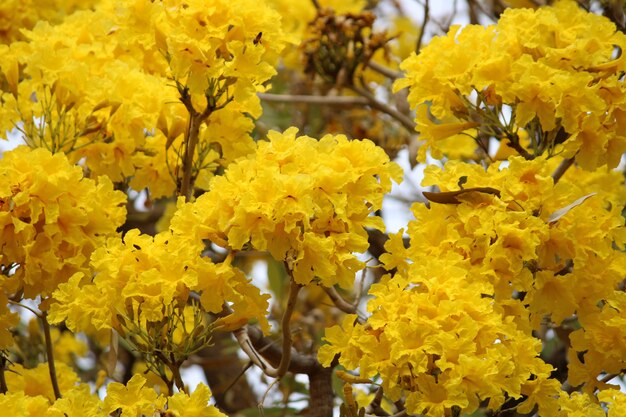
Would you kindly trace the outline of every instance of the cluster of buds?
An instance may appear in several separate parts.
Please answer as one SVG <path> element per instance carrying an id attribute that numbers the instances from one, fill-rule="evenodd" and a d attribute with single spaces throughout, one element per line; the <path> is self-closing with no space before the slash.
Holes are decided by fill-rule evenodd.
<path id="1" fill-rule="evenodd" d="M 211 344 L 214 326 L 208 320 L 207 314 L 197 302 L 187 303 L 183 301 L 175 302 L 162 307 L 162 318 L 157 321 L 150 321 L 142 316 L 141 303 L 137 304 L 129 299 L 126 303 L 126 314 L 117 314 L 116 318 L 119 324 L 116 329 L 119 334 L 129 345 L 131 349 L 142 354 L 146 359 L 148 369 L 158 375 L 170 386 L 173 382 L 169 379 L 168 370 L 177 374 L 182 363 L 195 353 Z"/>
<path id="2" fill-rule="evenodd" d="M 309 24 L 311 35 L 302 45 L 305 59 L 305 72 L 312 76 L 319 75 L 325 81 L 340 86 L 352 84 L 355 73 L 360 66 L 365 66 L 377 50 L 384 48 L 389 40 L 385 32 L 374 33 L 372 27 L 375 17 L 372 13 L 366 11 L 358 14 L 346 14 L 336 15 L 331 8 L 318 8 L 316 19 Z"/>

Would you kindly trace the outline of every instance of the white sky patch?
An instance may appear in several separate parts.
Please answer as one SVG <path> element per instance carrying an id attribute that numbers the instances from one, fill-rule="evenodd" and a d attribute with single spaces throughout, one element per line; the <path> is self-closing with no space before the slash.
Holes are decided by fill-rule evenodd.
<path id="1" fill-rule="evenodd" d="M 181 371 L 181 376 L 186 386 L 189 387 L 189 393 L 193 393 L 199 384 L 207 385 L 207 383 L 202 367 L 196 364 L 191 366 L 182 368 Z M 212 404 L 214 399 L 211 399 Z"/>
<path id="2" fill-rule="evenodd" d="M 20 145 L 24 144 L 21 134 L 16 128 L 14 130 L 6 132 L 6 136 L 2 136 L 0 139 L 0 155 L 3 153 L 13 149 Z"/>

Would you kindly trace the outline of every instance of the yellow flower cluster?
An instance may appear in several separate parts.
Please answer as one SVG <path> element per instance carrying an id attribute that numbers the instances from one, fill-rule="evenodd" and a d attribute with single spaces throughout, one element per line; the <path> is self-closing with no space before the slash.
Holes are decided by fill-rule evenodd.
<path id="1" fill-rule="evenodd" d="M 256 92 L 276 71 L 273 66 L 285 44 L 286 39 L 282 33 L 279 15 L 262 2 L 247 0 L 221 0 L 211 2 L 210 6 L 203 0 L 193 0 L 182 3 L 176 0 L 164 0 L 155 21 L 154 32 L 157 49 L 166 54 L 170 67 L 170 77 L 188 87 L 192 100 L 199 104 L 197 108 L 205 108 L 205 101 L 213 99 L 206 94 L 212 87 L 211 82 L 225 83 L 223 100 L 232 100 L 231 107 L 242 113 L 247 113 L 256 118 L 261 114 L 261 107 Z"/>
<path id="2" fill-rule="evenodd" d="M 93 251 L 103 243 L 107 236 L 114 236 L 118 227 L 124 222 L 126 197 L 122 192 L 115 191 L 108 177 L 100 177 L 97 181 L 83 177 L 82 168 L 70 164 L 64 154 L 53 155 L 45 149 L 32 150 L 24 146 L 4 154 L 0 166 L 0 265 L 5 276 L 2 282 L 2 289 L 7 296 L 22 291 L 25 298 L 48 297 L 60 284 L 66 282 L 75 272 L 87 273 L 89 259 Z"/>
<path id="3" fill-rule="evenodd" d="M 248 116 L 258 117 L 262 110 L 256 93 L 265 89 L 264 84 L 275 72 L 273 66 L 287 40 L 279 25 L 280 16 L 264 3 L 251 0 L 213 1 L 208 8 L 205 1 L 167 1 L 133 0 L 122 4 L 112 0 L 103 0 L 95 9 L 76 12 L 56 26 L 43 24 L 24 33 L 29 41 L 0 46 L 0 71 L 6 80 L 4 93 L 0 96 L 0 132 L 18 125 L 30 145 L 68 153 L 73 161 L 84 159 L 86 166 L 96 175 L 108 175 L 114 182 L 132 177 L 131 185 L 137 189 L 149 187 L 155 197 L 171 194 L 175 188 L 182 148 L 191 113 L 212 109 L 200 127 L 200 140 L 195 150 L 194 173 L 200 186 L 205 186 L 208 178 L 218 167 L 252 151 L 254 146 L 249 134 L 254 126 Z"/>
<path id="4" fill-rule="evenodd" d="M 353 253 L 367 251 L 368 243 L 365 227 L 383 228 L 382 218 L 369 215 L 381 207 L 383 194 L 391 189 L 391 178 L 398 182 L 402 176 L 401 168 L 390 161 L 387 155 L 370 141 L 350 141 L 343 135 L 326 135 L 318 141 L 306 136 L 296 137 L 297 129 L 292 127 L 283 133 L 273 132 L 268 133 L 269 141 L 260 141 L 254 155 L 237 161 L 229 166 L 224 175 L 213 179 L 209 191 L 194 202 L 181 206 L 172 219 L 172 230 L 181 235 L 190 235 L 197 240 L 206 239 L 233 250 L 240 250 L 246 247 L 269 251 L 275 259 L 285 262 L 299 284 L 307 284 L 317 277 L 325 287 L 337 284 L 348 289 L 352 284 L 354 275 L 363 265 Z"/>
<path id="5" fill-rule="evenodd" d="M 123 239 L 111 238 L 91 256 L 91 265 L 95 275 L 92 279 L 76 274 L 53 294 L 56 302 L 51 306 L 49 318 L 52 323 L 64 321 L 71 331 L 99 331 L 113 328 L 124 335 L 131 330 L 146 330 L 148 323 L 155 323 L 173 317 L 173 309 L 181 311 L 180 331 L 185 332 L 188 340 L 180 335 L 174 335 L 173 343 L 196 342 L 189 337 L 196 329 L 193 325 L 184 325 L 184 319 L 190 315 L 186 306 L 192 290 L 200 294 L 200 304 L 205 312 L 220 313 L 225 302 L 229 302 L 234 312 L 222 320 L 223 324 L 240 324 L 254 318 L 260 321 L 264 329 L 268 329 L 265 317 L 267 306 L 267 296 L 262 296 L 257 288 L 251 285 L 242 273 L 227 262 L 215 264 L 205 257 L 200 257 L 202 242 L 192 242 L 173 235 L 168 230 L 155 236 L 142 235 L 135 229 L 128 232 Z M 207 330 L 206 323 L 195 323 L 203 326 Z"/>
<path id="6" fill-rule="evenodd" d="M 472 260 L 472 265 L 482 267 L 482 274 L 494 287 L 497 299 L 507 300 L 512 291 L 525 294 L 523 303 L 529 313 L 531 327 L 537 330 L 546 314 L 557 325 L 575 314 L 580 328 L 570 335 L 572 347 L 569 351 L 569 380 L 572 385 L 585 384 L 590 391 L 599 385 L 596 378 L 603 372 L 613 373 L 625 368 L 624 318 L 619 313 L 624 294 L 617 290 L 626 273 L 626 256 L 623 250 L 626 239 L 626 228 L 621 214 L 626 200 L 623 176 L 615 172 L 587 172 L 573 166 L 555 187 L 549 173 L 557 164 L 540 160 L 526 162 L 518 158 L 511 158 L 509 168 L 500 170 L 500 165 L 493 165 L 486 171 L 478 166 L 449 162 L 443 171 L 433 167 L 427 169 L 428 175 L 425 184 L 440 186 L 443 191 L 457 190 L 459 178 L 467 176 L 468 181 L 463 187 L 489 186 L 501 191 L 501 199 L 492 200 L 507 203 L 507 209 L 494 212 L 487 205 L 478 211 L 449 206 L 441 207 L 436 211 L 417 206 L 414 211 L 420 223 L 419 233 L 416 226 L 410 227 L 416 249 L 432 255 L 450 246 Z M 432 222 L 433 214 L 440 211 L 439 221 L 447 220 L 446 232 Z M 431 224 L 436 228 L 439 238 L 427 240 L 432 234 Z M 578 354 L 586 358 L 582 363 Z"/>
<path id="7" fill-rule="evenodd" d="M 325 339 L 330 344 L 320 347 L 319 360 L 327 367 L 336 355 L 340 353 L 340 364 L 349 369 L 359 368 L 361 376 L 372 377 L 379 375 L 386 394 L 395 401 L 405 394 L 407 410 L 411 413 L 435 417 L 444 417 L 446 409 L 458 407 L 465 413 L 471 414 L 482 400 L 490 399 L 489 408 L 498 409 L 507 397 L 519 398 L 532 375 L 545 381 L 552 368 L 538 358 L 541 343 L 519 329 L 512 317 L 489 297 L 480 294 L 489 288 L 469 272 L 464 263 L 459 261 L 456 253 L 427 260 L 416 259 L 409 278 L 398 275 L 374 285 L 369 293 L 375 297 L 367 306 L 372 314 L 365 325 L 354 325 L 355 316 L 348 315 L 341 326 L 327 329 Z"/>
<path id="8" fill-rule="evenodd" d="M 434 39 L 421 53 L 406 60 L 402 66 L 408 77 L 397 82 L 396 89 L 410 87 L 409 101 L 418 111 L 417 121 L 418 129 L 427 143 L 420 155 L 424 159 L 426 148 L 431 148 L 437 158 L 454 148 L 454 144 L 441 145 L 440 139 L 465 131 L 480 124 L 480 132 L 500 140 L 516 139 L 520 128 L 530 131 L 531 150 L 534 155 L 559 153 L 566 158 L 575 156 L 579 164 L 588 170 L 605 164 L 614 168 L 626 149 L 624 92 L 621 78 L 626 66 L 626 37 L 607 18 L 583 11 L 574 1 L 559 1 L 552 7 L 533 9 L 506 9 L 497 24 L 486 27 L 471 24 L 462 30 L 457 25 L 445 36 Z"/>
<path id="9" fill-rule="evenodd" d="M 96 393 L 92 393 L 89 385 L 79 382 L 79 377 L 65 364 L 57 364 L 57 373 L 59 385 L 64 397 L 55 400 L 49 377 L 47 364 L 43 363 L 32 369 L 26 369 L 19 365 L 12 365 L 6 373 L 6 380 L 9 391 L 0 395 L 0 406 L 6 415 L 33 417 L 47 416 L 54 417 L 74 416 L 97 417 L 107 417 L 120 410 L 122 416 L 159 415 L 174 415 L 180 417 L 224 417 L 222 413 L 209 403 L 211 392 L 205 384 L 198 385 L 194 392 L 190 394 L 180 392 L 168 397 L 159 394 L 151 387 L 146 384 L 147 380 L 140 374 L 134 375 L 126 385 L 115 382 L 108 384 L 106 396 L 102 401 Z"/>
<path id="10" fill-rule="evenodd" d="M 507 166 L 497 163 L 487 167 L 452 161 L 441 168 L 431 166 L 426 169 L 424 185 L 437 185 L 442 192 L 431 197 L 435 203 L 413 206 L 416 220 L 409 224 L 410 247 L 405 250 L 400 233 L 387 244 L 388 253 L 382 257 L 388 269 L 397 268 L 397 274 L 374 285 L 369 293 L 375 296 L 368 305 L 371 316 L 364 325 L 354 325 L 355 317 L 349 316 L 341 326 L 327 330 L 326 339 L 329 343 L 320 349 L 320 360 L 327 365 L 340 353 L 340 363 L 350 369 L 359 368 L 362 376 L 380 375 L 386 392 L 396 398 L 406 392 L 409 412 L 443 417 L 445 408 L 459 407 L 465 413 L 473 413 L 481 400 L 489 400 L 489 408 L 495 410 L 508 398 L 527 397 L 519 412 L 530 412 L 536 403 L 544 415 L 556 415 L 562 401 L 571 401 L 561 392 L 559 381 L 548 378 L 552 368 L 538 358 L 542 343 L 531 335 L 547 319 L 558 326 L 563 320 L 575 317 L 581 328 L 571 333 L 569 380 L 572 385 L 586 384 L 586 391 L 591 394 L 597 386 L 604 387 L 597 379 L 601 373 L 618 373 L 626 367 L 624 301 L 624 292 L 618 289 L 626 273 L 626 228 L 621 214 L 626 200 L 623 184 L 624 178 L 616 172 L 591 173 L 574 167 L 555 185 L 550 173 L 557 161 L 538 158 L 532 161 L 512 156 Z"/>
<path id="11" fill-rule="evenodd" d="M 38 21 L 46 21 L 54 24 L 59 22 L 66 16 L 79 9 L 84 9 L 92 6 L 98 2 L 98 0 L 4 0 L 0 5 L 0 44 L 8 44 L 15 41 L 24 39 L 21 29 L 32 29 Z"/>

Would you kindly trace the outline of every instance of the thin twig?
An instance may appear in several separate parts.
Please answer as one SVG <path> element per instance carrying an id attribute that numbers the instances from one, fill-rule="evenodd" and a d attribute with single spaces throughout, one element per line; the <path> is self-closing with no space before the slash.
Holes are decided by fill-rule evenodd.
<path id="1" fill-rule="evenodd" d="M 599 381 L 603 383 L 607 383 L 611 380 L 615 378 L 620 376 L 622 374 L 610 373 L 602 377 Z M 622 372 L 624 371 L 623 369 Z"/>
<path id="2" fill-rule="evenodd" d="M 248 324 L 247 329 L 248 336 L 257 353 L 263 356 L 263 359 L 268 361 L 274 364 L 278 364 L 283 355 L 282 350 L 282 346 L 273 339 L 265 336 L 259 327 Z M 317 372 L 323 368 L 317 359 L 317 355 L 304 354 L 293 351 L 290 364 L 289 371 L 295 374 L 311 374 Z"/>
<path id="3" fill-rule="evenodd" d="M 399 79 L 404 77 L 403 73 L 395 71 L 391 69 L 379 64 L 371 60 L 367 62 L 367 66 L 373 70 L 393 80 Z"/>
<path id="4" fill-rule="evenodd" d="M 208 102 L 206 107 L 200 112 L 195 109 L 187 86 L 179 85 L 180 100 L 188 111 L 189 117 L 188 127 L 185 133 L 184 141 L 183 174 L 179 190 L 179 195 L 185 197 L 189 202 L 193 194 L 194 188 L 192 181 L 193 161 L 196 149 L 198 145 L 199 141 L 200 128 L 203 122 L 208 119 L 213 112 L 226 105 L 228 101 L 220 106 Z"/>
<path id="5" fill-rule="evenodd" d="M 364 97 L 335 96 L 305 95 L 273 94 L 263 93 L 259 93 L 258 96 L 261 100 L 269 102 L 290 103 L 300 103 L 326 105 L 337 105 L 341 106 L 346 105 L 366 105 L 370 102 Z"/>
<path id="6" fill-rule="evenodd" d="M 49 323 L 47 319 L 47 313 L 45 310 L 41 315 L 46 346 L 46 353 L 48 365 L 52 386 L 56 400 L 62 398 L 60 391 L 57 378 L 55 365 L 50 331 L 50 327 Z"/>
<path id="7" fill-rule="evenodd" d="M 257 352 L 249 338 L 247 325 L 233 331 L 233 334 L 237 340 L 241 348 L 248 357 L 250 361 L 260 368 L 263 372 L 267 374 L 269 373 L 273 374 L 277 372 L 276 368 L 271 365 Z"/>
<path id="8" fill-rule="evenodd" d="M 172 372 L 174 382 L 180 393 L 181 392 L 186 392 L 183 380 L 180 371 L 180 364 L 176 363 L 178 364 L 173 364 L 169 367 Z"/>
<path id="9" fill-rule="evenodd" d="M 24 308 L 28 310 L 36 316 L 36 317 L 41 319 L 42 317 L 41 313 L 40 313 L 28 306 L 15 301 L 9 299 L 8 302 L 11 304 Z"/>
<path id="10" fill-rule="evenodd" d="M 255 363 L 250 359 L 245 366 L 228 386 L 223 390 L 222 394 L 226 394 L 229 390 L 233 388 L 241 378 Z M 253 355 L 258 356 L 257 353 L 261 354 L 272 346 L 275 343 L 273 342 L 257 350 L 253 348 L 254 352 Z M 245 333 L 245 339 L 247 339 L 246 345 L 248 343 L 252 345 L 251 341 L 250 341 L 248 332 L 249 328 L 248 326 L 242 329 L 238 329 L 239 332 L 244 331 Z M 260 362 L 261 360 L 260 356 L 259 358 Z"/>
<path id="11" fill-rule="evenodd" d="M 555 185 L 569 168 L 569 167 L 573 165 L 575 159 L 574 160 L 574 157 L 567 159 L 563 160 L 552 175 L 553 180 Z"/>
<path id="12" fill-rule="evenodd" d="M 478 16 L 476 12 L 476 6 L 477 8 L 476 1 L 474 0 L 467 0 L 468 8 L 468 12 L 469 16 L 470 24 L 479 24 L 479 21 Z"/>
<path id="13" fill-rule="evenodd" d="M 397 110 L 377 100 L 373 94 L 368 91 L 364 88 L 354 85 L 348 87 L 353 91 L 367 99 L 370 106 L 382 112 L 387 114 L 395 119 L 400 123 L 411 133 L 415 133 L 416 124 L 408 117 Z"/>
<path id="14" fill-rule="evenodd" d="M 422 25 L 421 25 L 419 34 L 417 39 L 415 53 L 419 55 L 422 45 L 423 39 L 430 16 L 430 13 L 429 0 L 425 0 L 424 3 L 424 17 Z"/>
<path id="15" fill-rule="evenodd" d="M 8 390 L 8 389 L 5 376 L 5 371 L 7 360 L 3 353 L 0 359 L 0 367 L 1 365 L 0 374 L 0 394 L 6 394 Z"/>
<path id="16" fill-rule="evenodd" d="M 292 277 L 290 284 L 290 289 L 287 304 L 281 321 L 282 335 L 283 336 L 282 343 L 282 350 L 283 354 L 275 375 L 268 375 L 280 378 L 285 375 L 289 368 L 291 357 L 292 341 L 290 323 L 293 312 L 295 308 L 298 294 L 303 285 L 297 284 Z"/>
<path id="17" fill-rule="evenodd" d="M 336 307 L 340 310 L 348 314 L 356 314 L 357 310 L 356 310 L 355 306 L 344 300 L 334 287 L 324 287 L 325 291 Z"/>
<path id="18" fill-rule="evenodd" d="M 369 414 L 373 414 L 379 416 L 381 415 L 386 416 L 389 414 L 383 410 L 381 406 L 381 403 L 384 395 L 384 391 L 382 387 L 378 387 L 378 388 L 373 399 L 367 407 L 366 406 L 365 412 Z"/>
<path id="19" fill-rule="evenodd" d="M 242 376 L 244 376 L 247 371 L 254 365 L 252 361 L 248 361 L 246 365 L 234 379 L 223 391 L 223 394 L 227 393 L 230 389 L 234 387 L 239 380 L 240 380 Z"/>
<path id="20" fill-rule="evenodd" d="M 352 304 L 343 299 L 343 298 L 337 291 L 334 287 L 324 287 L 324 289 L 327 294 L 332 301 L 335 306 L 340 310 L 348 314 L 357 314 L 357 321 L 362 324 L 365 320 L 359 315 L 355 305 Z"/>
<path id="21" fill-rule="evenodd" d="M 273 387 L 275 385 L 278 383 L 278 379 L 270 383 L 264 393 L 258 405 L 259 411 L 261 416 L 264 416 L 264 411 L 263 413 L 264 405 L 265 401 L 270 391 Z"/>
<path id="22" fill-rule="evenodd" d="M 534 159 L 534 156 L 530 154 L 527 150 L 522 147 L 518 140 L 513 137 L 508 137 L 509 141 L 505 144 L 516 151 L 517 151 L 519 155 L 523 157 L 527 160 L 531 160 Z"/>
<path id="23" fill-rule="evenodd" d="M 193 192 L 192 177 L 193 159 L 196 147 L 199 140 L 199 133 L 202 120 L 199 119 L 199 115 L 194 111 L 193 113 L 189 113 L 189 122 L 187 131 L 186 131 L 184 140 L 185 146 L 183 160 L 183 174 L 180 187 L 180 195 L 184 197 L 189 202 Z"/>

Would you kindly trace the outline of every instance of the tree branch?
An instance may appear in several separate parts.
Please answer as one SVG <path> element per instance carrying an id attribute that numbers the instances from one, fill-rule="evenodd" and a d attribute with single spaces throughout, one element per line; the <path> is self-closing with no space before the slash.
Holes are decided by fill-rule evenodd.
<path id="1" fill-rule="evenodd" d="M 565 173 L 573 164 L 575 160 L 575 158 L 573 157 L 568 159 L 563 160 L 552 175 L 553 180 L 555 185 Z"/>
<path id="2" fill-rule="evenodd" d="M 5 371 L 6 367 L 7 359 L 4 355 L 1 355 L 0 360 L 0 367 L 1 365 L 0 374 L 0 394 L 6 394 L 8 390 L 8 389 L 5 376 Z"/>
<path id="3" fill-rule="evenodd" d="M 310 388 L 309 415 L 312 417 L 328 417 L 332 416 L 332 412 L 334 396 L 332 388 L 332 372 L 336 363 L 331 364 L 330 368 L 324 368 L 319 362 L 315 356 L 309 355 L 304 355 L 297 352 L 292 352 L 288 370 L 293 373 L 306 374 L 309 378 Z M 263 335 L 262 331 L 257 326 L 247 326 L 247 333 L 251 342 L 254 346 L 255 352 L 259 352 L 269 361 L 275 364 L 279 363 L 283 356 L 283 348 L 271 339 Z"/>
<path id="4" fill-rule="evenodd" d="M 271 363 L 278 364 L 283 356 L 283 351 L 281 346 L 268 337 L 264 336 L 261 330 L 255 326 L 247 326 L 246 328 L 248 339 L 255 350 L 255 353 L 258 352 Z M 291 359 L 289 367 L 289 371 L 293 373 L 308 374 L 315 372 L 322 367 L 315 357 L 292 352 Z"/>
<path id="5" fill-rule="evenodd" d="M 334 305 L 340 310 L 348 314 L 357 314 L 357 321 L 361 324 L 365 323 L 365 319 L 358 314 L 356 307 L 345 300 L 341 296 L 334 287 L 323 287 L 326 293 L 333 302 Z"/>
<path id="6" fill-rule="evenodd" d="M 340 310 L 348 314 L 356 314 L 357 312 L 355 306 L 351 304 L 344 300 L 334 287 L 323 287 L 326 293 L 333 302 L 336 307 Z"/>
<path id="7" fill-rule="evenodd" d="M 377 416 L 388 416 L 388 413 L 382 408 L 381 404 L 384 394 L 383 388 L 379 387 L 376 392 L 374 398 L 366 408 L 365 411 L 368 414 L 373 414 Z"/>
<path id="8" fill-rule="evenodd" d="M 311 417 L 329 417 L 333 416 L 334 395 L 332 383 L 332 379 L 333 367 L 329 368 L 319 368 L 316 372 L 308 373 L 309 383 L 309 388 L 310 400 L 308 405 L 309 411 L 307 414 Z"/>
<path id="9" fill-rule="evenodd" d="M 345 105 L 366 105 L 370 102 L 366 98 L 362 97 L 336 96 L 303 95 L 276 94 L 259 93 L 258 96 L 261 100 L 269 102 L 288 103 L 302 103 L 307 104 L 330 105 L 344 106 Z"/>
<path id="10" fill-rule="evenodd" d="M 264 343 L 262 347 L 263 352 L 259 354 L 258 342 L 262 336 L 262 332 L 255 327 L 249 326 L 244 326 L 234 331 L 233 334 L 237 340 L 240 346 L 252 362 L 256 365 L 268 376 L 276 378 L 280 378 L 285 375 L 288 371 L 298 372 L 291 367 L 292 356 L 296 353 L 292 351 L 292 343 L 290 321 L 296 304 L 297 296 L 302 286 L 291 279 L 290 289 L 288 301 L 281 321 L 282 339 L 282 348 L 273 345 L 273 342 Z M 278 363 L 277 368 L 272 364 L 267 362 L 264 358 L 269 358 L 274 364 Z M 256 338 L 257 343 L 250 339 L 252 334 Z"/>
<path id="11" fill-rule="evenodd" d="M 262 332 L 260 329 L 246 325 L 234 331 L 233 334 L 241 348 L 248 357 L 252 363 L 259 367 L 266 375 L 268 372 L 276 374 L 277 370 L 272 365 L 265 360 L 266 355 L 264 352 L 264 356 L 259 355 L 258 351 L 250 337 L 250 335 L 257 335 L 258 337 L 262 337 Z M 277 364 L 282 356 L 282 350 L 276 362 Z"/>
<path id="12" fill-rule="evenodd" d="M 404 75 L 400 72 L 397 72 L 390 69 L 371 60 L 365 64 L 373 70 L 393 80 L 400 79 L 398 78 L 403 78 Z"/>
<path id="13" fill-rule="evenodd" d="M 419 34 L 417 39 L 415 53 L 419 54 L 421 50 L 423 39 L 428 22 L 430 17 L 430 13 L 429 0 L 425 0 L 424 3 L 424 17 L 422 25 L 421 25 Z"/>
<path id="14" fill-rule="evenodd" d="M 193 159 L 196 147 L 199 140 L 199 132 L 202 121 L 199 116 L 201 115 L 194 111 L 189 113 L 189 125 L 185 137 L 185 146 L 183 160 L 183 175 L 180 187 L 179 195 L 185 197 L 186 201 L 190 201 L 191 196 L 193 193 L 193 187 L 191 179 L 193 167 Z"/>
<path id="15" fill-rule="evenodd" d="M 416 124 L 407 116 L 401 113 L 397 110 L 393 108 L 388 105 L 377 100 L 373 94 L 368 91 L 364 88 L 354 85 L 348 86 L 348 88 L 367 99 L 370 106 L 382 112 L 387 114 L 396 120 L 411 133 L 415 133 Z"/>
<path id="16" fill-rule="evenodd" d="M 527 150 L 522 147 L 518 140 L 517 135 L 510 135 L 506 137 L 510 140 L 505 144 L 516 151 L 517 151 L 519 155 L 523 157 L 527 160 L 531 160 L 535 158 L 534 156 L 530 154 Z"/>
<path id="17" fill-rule="evenodd" d="M 173 364 L 169 367 L 172 372 L 174 382 L 179 391 L 184 393 L 186 391 L 185 388 L 180 371 L 180 364 L 176 363 L 178 364 Z"/>

